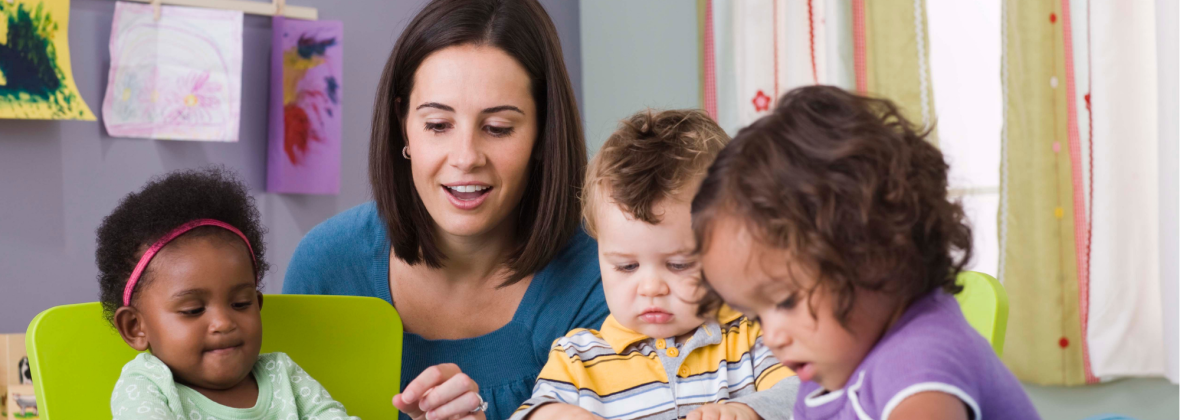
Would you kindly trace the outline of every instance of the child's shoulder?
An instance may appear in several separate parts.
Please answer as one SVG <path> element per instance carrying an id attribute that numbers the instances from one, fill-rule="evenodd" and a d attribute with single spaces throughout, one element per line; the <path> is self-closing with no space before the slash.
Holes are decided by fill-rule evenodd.
<path id="1" fill-rule="evenodd" d="M 1027 399 L 1021 400 L 1020 384 L 1003 365 L 986 340 L 967 323 L 952 295 L 938 291 L 919 300 L 904 314 L 897 324 L 874 348 L 849 380 L 849 385 L 865 394 L 863 401 L 874 401 L 875 409 L 886 415 L 902 400 L 918 392 L 937 391 L 951 394 L 962 400 L 977 416 L 981 408 L 993 407 L 997 401 L 1004 401 L 1006 405 L 1022 405 Z"/>
<path id="2" fill-rule="evenodd" d="M 553 350 L 571 350 L 586 349 L 592 347 L 604 346 L 609 347 L 609 344 L 604 337 L 601 331 L 595 329 L 583 328 L 576 328 L 566 333 L 565 335 L 554 340 L 552 347 Z"/>
<path id="3" fill-rule="evenodd" d="M 124 365 L 121 371 L 120 379 L 128 379 L 134 377 L 147 377 L 153 379 L 153 382 L 162 381 L 172 382 L 172 376 L 171 371 L 165 363 L 150 353 L 145 352 L 138 354 Z"/>

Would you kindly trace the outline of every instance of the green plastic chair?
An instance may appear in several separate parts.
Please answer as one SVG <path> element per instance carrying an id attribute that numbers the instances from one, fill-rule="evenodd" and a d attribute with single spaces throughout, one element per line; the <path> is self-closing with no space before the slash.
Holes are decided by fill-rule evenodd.
<path id="1" fill-rule="evenodd" d="M 349 414 L 366 419 L 395 419 L 397 412 L 390 400 L 399 391 L 403 326 L 395 310 L 384 300 L 368 297 L 295 295 L 266 295 L 261 313 L 264 327 L 262 353 L 283 351 L 324 386 L 336 400 L 344 404 Z M 114 328 L 103 318 L 100 304 L 95 302 L 54 307 L 41 313 L 31 322 L 25 336 L 41 420 L 111 419 L 109 399 L 123 366 L 138 353 L 124 343 Z"/>
<path id="2" fill-rule="evenodd" d="M 1008 316 L 1008 298 L 1005 290 L 999 281 L 990 275 L 978 272 L 962 272 L 957 278 L 957 283 L 963 287 L 963 291 L 955 296 L 968 323 L 989 341 L 998 356 L 1002 356 Z"/>

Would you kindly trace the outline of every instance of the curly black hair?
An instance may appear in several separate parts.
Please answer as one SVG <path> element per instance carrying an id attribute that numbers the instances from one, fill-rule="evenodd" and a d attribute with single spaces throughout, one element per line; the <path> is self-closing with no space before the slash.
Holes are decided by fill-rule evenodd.
<path id="1" fill-rule="evenodd" d="M 835 315 L 842 325 L 855 305 L 855 289 L 882 291 L 901 298 L 906 304 L 939 288 L 953 294 L 962 290 L 954 281 L 972 256 L 972 233 L 960 202 L 948 198 L 948 166 L 941 152 L 926 140 L 929 132 L 909 122 L 894 103 L 887 100 L 860 96 L 829 85 L 798 88 L 785 94 L 771 114 L 742 129 L 714 161 L 692 204 L 692 219 L 699 247 L 707 248 L 712 220 L 722 213 L 743 218 L 757 239 L 773 248 L 790 250 L 819 273 L 817 286 L 824 286 L 835 295 Z"/>
<path id="2" fill-rule="evenodd" d="M 249 241 L 254 253 L 256 279 L 261 279 L 269 267 L 265 259 L 265 245 L 262 239 L 266 231 L 261 222 L 259 213 L 246 187 L 233 172 L 223 167 L 213 167 L 200 170 L 178 171 L 150 180 L 140 192 L 128 194 L 104 220 L 97 230 L 96 262 L 99 270 L 100 297 L 105 319 L 113 321 L 114 312 L 123 305 L 123 292 L 129 277 L 146 249 L 173 229 L 189 221 L 208 218 L 224 222 L 240 230 Z M 233 232 L 205 225 L 186 233 L 181 239 L 213 235 L 232 241 L 241 241 Z M 136 285 L 136 290 L 142 290 L 151 280 L 150 270 L 146 270 Z"/>

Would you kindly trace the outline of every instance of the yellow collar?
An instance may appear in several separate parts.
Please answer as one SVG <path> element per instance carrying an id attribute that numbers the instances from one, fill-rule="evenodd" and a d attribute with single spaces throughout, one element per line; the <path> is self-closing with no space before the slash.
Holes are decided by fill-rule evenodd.
<path id="1" fill-rule="evenodd" d="M 616 354 L 620 354 L 624 352 L 627 347 L 637 342 L 652 338 L 622 326 L 612 314 L 606 318 L 600 330 L 600 334 Z M 725 305 L 722 305 L 715 320 L 706 321 L 703 326 L 707 334 L 711 335 L 715 334 L 719 335 L 721 331 L 718 322 L 724 324 L 732 322 L 743 316 L 738 312 Z"/>

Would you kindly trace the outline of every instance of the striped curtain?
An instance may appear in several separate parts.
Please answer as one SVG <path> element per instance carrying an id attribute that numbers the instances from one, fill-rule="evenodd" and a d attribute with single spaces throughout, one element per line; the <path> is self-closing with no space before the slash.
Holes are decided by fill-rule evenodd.
<path id="1" fill-rule="evenodd" d="M 731 133 L 768 113 L 783 94 L 796 87 L 816 84 L 833 85 L 892 100 L 900 105 L 907 117 L 918 124 L 929 125 L 934 121 L 933 97 L 929 71 L 927 26 L 924 0 L 698 0 L 701 20 L 702 106 Z"/>
<path id="2" fill-rule="evenodd" d="M 1164 373 L 1159 273 L 1158 152 L 1154 11 L 1152 2 L 1117 3 L 1082 0 L 1006 0 L 1002 3 L 1004 115 L 1000 228 L 1000 276 L 1011 299 L 1005 362 L 1023 380 L 1040 384 L 1079 385 L 1122 376 L 1158 376 Z"/>

